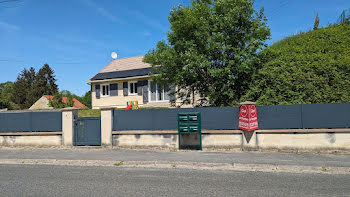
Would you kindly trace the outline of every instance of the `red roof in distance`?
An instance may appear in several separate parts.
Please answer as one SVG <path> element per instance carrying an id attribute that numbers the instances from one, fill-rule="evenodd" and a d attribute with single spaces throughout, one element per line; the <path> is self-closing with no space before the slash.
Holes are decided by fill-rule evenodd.
<path id="1" fill-rule="evenodd" d="M 79 101 L 77 99 L 73 98 L 73 103 L 74 101 L 73 107 L 76 108 L 82 109 L 86 109 L 87 107 Z M 52 100 L 53 98 L 53 96 L 51 95 L 44 95 L 45 98 Z M 65 103 L 69 100 L 68 99 L 67 97 L 62 97 L 62 102 Z"/>

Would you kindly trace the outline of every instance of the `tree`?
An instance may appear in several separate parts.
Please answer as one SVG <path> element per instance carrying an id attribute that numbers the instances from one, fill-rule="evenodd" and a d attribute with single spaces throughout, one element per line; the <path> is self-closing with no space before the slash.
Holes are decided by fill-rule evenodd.
<path id="1" fill-rule="evenodd" d="M 28 108 L 34 104 L 38 99 L 44 95 L 53 95 L 58 92 L 58 88 L 55 77 L 54 72 L 47 63 L 39 70 L 37 74 L 32 66 L 29 70 L 25 69 L 19 74 L 15 83 L 14 82 L 13 91 L 17 94 L 13 94 L 11 101 L 12 100 L 16 104 L 22 109 Z"/>
<path id="2" fill-rule="evenodd" d="M 62 91 L 58 93 L 56 93 L 54 94 L 53 98 L 49 100 L 49 105 L 54 108 L 57 109 L 69 107 L 73 107 L 74 103 L 73 99 L 73 95 L 68 91 Z M 68 100 L 64 101 L 63 97 L 66 97 L 67 99 Z"/>
<path id="3" fill-rule="evenodd" d="M 79 99 L 78 100 L 87 107 L 91 109 L 91 91 L 89 91 L 85 93 L 83 97 L 79 97 L 81 98 Z"/>
<path id="4" fill-rule="evenodd" d="M 189 100 L 192 92 L 196 92 L 200 94 L 204 101 L 208 99 L 211 104 L 216 106 L 237 104 L 241 96 L 245 94 L 253 72 L 255 70 L 252 63 L 257 56 L 257 52 L 266 46 L 264 42 L 270 37 L 270 31 L 266 23 L 267 20 L 263 12 L 263 7 L 259 12 L 253 9 L 253 0 L 193 0 L 189 7 L 179 5 L 178 7 L 172 9 L 169 18 L 171 30 L 167 35 L 167 41 L 162 41 L 158 42 L 156 49 L 150 50 L 143 60 L 151 64 L 155 71 L 152 79 L 161 84 L 169 83 L 178 87 L 177 93 L 185 101 Z"/>
<path id="5" fill-rule="evenodd" d="M 14 83 L 9 81 L 8 82 L 2 83 L 0 83 L 0 109 L 4 108 L 8 108 L 9 110 L 18 109 L 18 106 L 15 105 L 11 100 L 11 99 L 13 95 L 13 89 Z"/>
<path id="6" fill-rule="evenodd" d="M 319 21 L 320 21 L 318 13 L 317 14 L 314 21 L 314 26 L 313 30 L 317 30 L 319 25 Z"/>
<path id="7" fill-rule="evenodd" d="M 33 86 L 33 91 L 30 92 L 30 96 L 28 97 L 27 102 L 32 104 L 38 100 L 41 96 L 46 95 L 54 95 L 58 93 L 58 86 L 57 86 L 55 77 L 54 72 L 47 63 L 37 72 Z"/>
<path id="8" fill-rule="evenodd" d="M 25 69 L 19 74 L 13 86 L 13 92 L 16 94 L 13 94 L 11 99 L 14 103 L 18 105 L 20 109 L 22 109 L 29 108 L 33 103 L 31 104 L 27 102 L 28 96 L 31 91 L 33 91 L 33 86 L 35 78 L 36 75 L 35 70 L 32 66 L 29 70 Z"/>
<path id="9" fill-rule="evenodd" d="M 327 27 L 290 37 L 274 44 L 261 52 L 259 61 L 255 63 L 261 67 L 253 77 L 252 83 L 249 90 L 242 100 L 250 100 L 255 101 L 259 104 L 264 105 L 294 104 L 350 102 L 350 25 L 343 24 Z"/>

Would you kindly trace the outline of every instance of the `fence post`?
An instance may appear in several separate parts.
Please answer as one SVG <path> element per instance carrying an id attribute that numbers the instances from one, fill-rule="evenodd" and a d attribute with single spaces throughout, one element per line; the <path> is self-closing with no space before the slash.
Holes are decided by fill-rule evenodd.
<path id="1" fill-rule="evenodd" d="M 74 133 L 75 121 L 77 117 L 77 109 L 75 108 L 65 108 L 61 110 L 62 112 L 62 144 L 65 146 L 73 146 L 74 144 Z"/>
<path id="2" fill-rule="evenodd" d="M 101 142 L 102 146 L 112 146 L 112 139 L 113 121 L 113 114 L 114 108 L 108 107 L 103 107 L 105 108 L 101 108 Z"/>

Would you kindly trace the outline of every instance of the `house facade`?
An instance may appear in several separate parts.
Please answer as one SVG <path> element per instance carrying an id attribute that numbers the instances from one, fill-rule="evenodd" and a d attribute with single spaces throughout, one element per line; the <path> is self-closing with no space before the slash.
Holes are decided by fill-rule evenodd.
<path id="1" fill-rule="evenodd" d="M 132 57 L 114 60 L 88 81 L 91 86 L 92 106 L 93 109 L 98 109 L 105 107 L 123 108 L 127 107 L 127 102 L 131 101 L 138 102 L 139 107 L 171 107 L 171 101 L 177 98 L 171 98 L 171 92 L 175 91 L 174 88 L 166 87 L 161 87 L 152 81 L 150 76 L 154 71 L 151 66 L 152 65 L 143 62 L 143 56 L 138 56 L 136 57 Z"/>

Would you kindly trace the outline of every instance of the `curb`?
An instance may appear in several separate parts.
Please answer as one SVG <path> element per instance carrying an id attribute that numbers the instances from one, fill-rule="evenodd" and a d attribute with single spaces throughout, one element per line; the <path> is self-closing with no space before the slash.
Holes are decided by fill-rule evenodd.
<path id="1" fill-rule="evenodd" d="M 188 162 L 174 162 L 152 161 L 113 161 L 91 160 L 66 160 L 44 159 L 0 159 L 0 165 L 43 165 L 66 166 L 84 166 L 107 167 L 130 168 L 139 168 L 162 169 L 178 169 L 201 170 L 211 170 L 234 171 L 264 172 L 283 173 L 292 173 L 323 174 L 337 174 L 350 175 L 350 167 L 309 166 L 285 165 L 257 164 L 228 163 L 210 163 Z"/>

